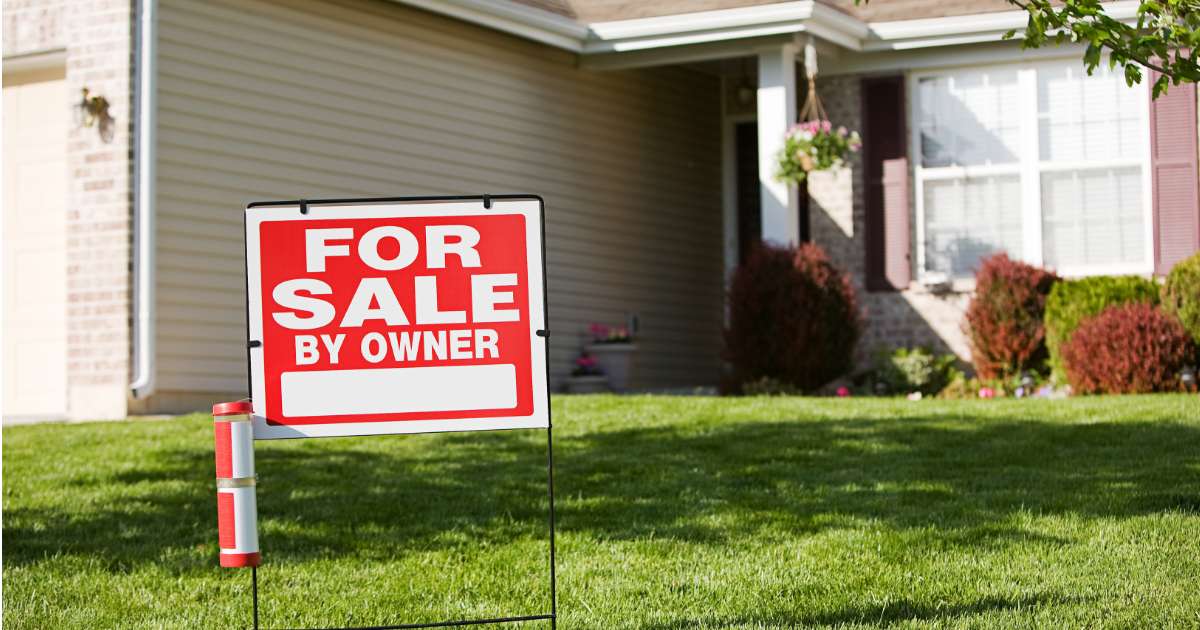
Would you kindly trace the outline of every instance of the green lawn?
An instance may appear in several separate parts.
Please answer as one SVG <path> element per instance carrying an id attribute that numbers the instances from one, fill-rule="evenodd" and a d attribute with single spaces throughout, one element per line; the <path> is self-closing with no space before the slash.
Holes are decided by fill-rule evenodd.
<path id="1" fill-rule="evenodd" d="M 1200 399 L 1192 395 L 1040 401 L 929 401 L 768 398 L 573 397 L 555 399 L 560 613 L 563 628 L 1022 627 L 1200 627 Z M 258 444 L 262 616 L 265 628 L 395 623 L 547 612 L 544 432 L 527 431 L 293 441 Z M 193 416 L 173 420 L 14 427 L 3 429 L 3 609 L 6 628 L 224 628 L 249 622 L 249 572 L 217 568 L 211 418 Z"/>

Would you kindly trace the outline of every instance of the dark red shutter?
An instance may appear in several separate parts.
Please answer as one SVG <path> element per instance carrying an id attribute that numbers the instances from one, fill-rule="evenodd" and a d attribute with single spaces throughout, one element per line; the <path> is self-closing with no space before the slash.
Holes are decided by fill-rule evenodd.
<path id="1" fill-rule="evenodd" d="M 902 290 L 907 288 L 911 279 L 910 240 L 909 175 L 907 158 L 902 157 L 883 161 L 882 187 L 883 191 L 884 256 L 886 281 L 893 289 Z"/>
<path id="2" fill-rule="evenodd" d="M 1172 85 L 1167 93 L 1151 102 L 1150 110 L 1155 258 L 1155 273 L 1165 274 L 1178 262 L 1200 249 L 1200 171 L 1198 167 L 1197 140 L 1197 93 L 1195 84 Z M 1154 73 L 1149 80 L 1154 81 L 1158 76 Z"/>
<path id="3" fill-rule="evenodd" d="M 862 81 L 863 135 L 864 144 L 863 163 L 865 183 L 865 237 L 866 289 L 874 291 L 902 290 L 907 288 L 910 279 L 909 192 L 905 115 L 904 82 L 900 76 L 866 78 Z"/>

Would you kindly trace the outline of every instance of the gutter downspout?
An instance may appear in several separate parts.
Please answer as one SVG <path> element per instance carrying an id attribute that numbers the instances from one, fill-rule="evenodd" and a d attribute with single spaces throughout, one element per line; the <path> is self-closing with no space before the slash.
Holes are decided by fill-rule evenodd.
<path id="1" fill-rule="evenodd" d="M 136 101 L 134 165 L 133 274 L 133 376 L 130 388 L 134 398 L 145 398 L 155 391 L 155 272 L 156 130 L 156 88 L 157 0 L 139 0 L 138 13 L 136 72 Z"/>

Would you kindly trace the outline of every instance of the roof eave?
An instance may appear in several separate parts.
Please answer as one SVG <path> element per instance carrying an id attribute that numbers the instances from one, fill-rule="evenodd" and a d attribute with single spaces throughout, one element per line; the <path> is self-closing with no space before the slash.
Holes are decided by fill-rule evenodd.
<path id="1" fill-rule="evenodd" d="M 572 19 L 508 0 L 393 0 L 400 3 L 473 23 L 576 53 L 582 52 L 584 42 L 588 35 L 588 28 Z"/>
<path id="2" fill-rule="evenodd" d="M 868 52 L 922 48 L 999 41 L 1010 29 L 1020 32 L 1027 19 L 1026 12 L 1018 10 L 944 17 L 870 23 L 814 0 L 801 0 L 745 7 L 584 24 L 567 17 L 508 0 L 393 0 L 401 3 L 467 21 L 583 55 L 610 55 L 684 46 L 707 45 L 736 40 L 750 40 L 782 35 L 806 33 L 851 51 Z M 1120 0 L 1104 4 L 1109 16 L 1126 21 L 1135 19 L 1139 0 Z"/>
<path id="3" fill-rule="evenodd" d="M 869 52 L 921 48 L 998 41 L 1009 31 L 1015 30 L 1019 38 L 1027 22 L 1028 16 L 1024 10 L 1013 10 L 956 16 L 881 22 L 872 22 L 867 25 L 869 33 L 862 43 L 861 51 Z M 1136 19 L 1139 2 L 1135 0 L 1121 0 L 1105 4 L 1105 11 L 1109 16 L 1122 21 L 1131 21 Z"/>
<path id="4" fill-rule="evenodd" d="M 869 34 L 866 25 L 853 17 L 812 0 L 796 1 L 738 8 L 596 23 L 589 25 L 589 37 L 583 48 L 584 54 L 620 52 L 752 38 L 793 33 L 809 32 L 838 45 L 853 50 L 860 49 L 862 38 Z"/>

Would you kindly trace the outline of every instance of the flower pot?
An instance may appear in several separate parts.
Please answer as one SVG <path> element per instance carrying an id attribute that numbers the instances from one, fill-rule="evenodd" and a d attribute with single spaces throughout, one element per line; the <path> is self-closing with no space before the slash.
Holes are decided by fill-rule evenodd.
<path id="1" fill-rule="evenodd" d="M 609 384 L 615 392 L 627 392 L 632 375 L 635 353 L 637 346 L 631 343 L 593 343 L 585 346 L 585 351 L 595 358 L 600 369 L 608 378 Z"/>
<path id="2" fill-rule="evenodd" d="M 567 392 L 579 394 L 596 393 L 609 392 L 609 386 L 608 377 L 604 375 L 583 375 L 579 376 L 570 376 L 567 381 Z"/>

